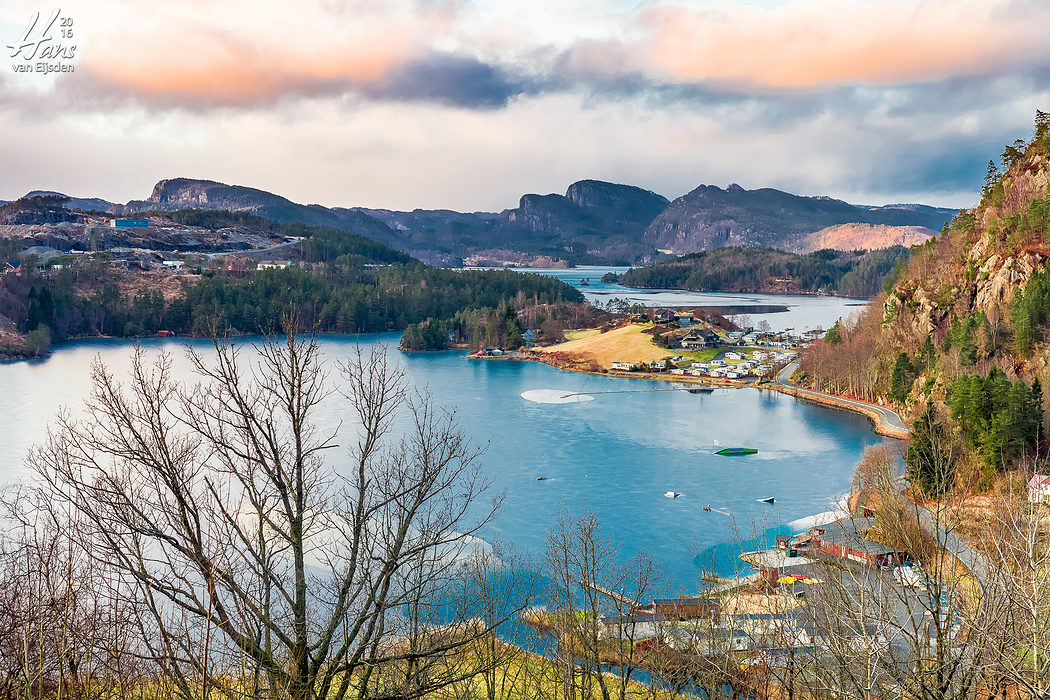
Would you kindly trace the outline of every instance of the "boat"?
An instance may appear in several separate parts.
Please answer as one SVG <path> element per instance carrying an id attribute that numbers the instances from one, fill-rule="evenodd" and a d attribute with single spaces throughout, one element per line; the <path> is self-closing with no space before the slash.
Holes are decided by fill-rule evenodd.
<path id="1" fill-rule="evenodd" d="M 717 451 L 715 454 L 723 456 L 731 456 L 750 455 L 758 453 L 758 450 L 753 448 L 739 447 L 728 447 Z"/>
<path id="2" fill-rule="evenodd" d="M 708 512 L 712 511 L 712 509 L 710 505 L 706 505 L 702 507 L 702 511 Z"/>
<path id="3" fill-rule="evenodd" d="M 693 394 L 700 394 L 713 393 L 714 389 L 713 387 L 694 387 L 687 389 L 688 393 Z"/>
<path id="4" fill-rule="evenodd" d="M 542 476 L 538 476 L 537 475 L 536 480 L 541 481 L 549 480 L 549 477 Z"/>
<path id="5" fill-rule="evenodd" d="M 768 504 L 772 504 L 776 501 L 774 497 L 766 497 L 768 498 L 756 499 L 759 502 Z"/>
<path id="6" fill-rule="evenodd" d="M 673 498 L 671 499 L 677 498 L 683 495 L 683 493 L 671 491 L 667 491 L 664 495 L 668 498 Z"/>

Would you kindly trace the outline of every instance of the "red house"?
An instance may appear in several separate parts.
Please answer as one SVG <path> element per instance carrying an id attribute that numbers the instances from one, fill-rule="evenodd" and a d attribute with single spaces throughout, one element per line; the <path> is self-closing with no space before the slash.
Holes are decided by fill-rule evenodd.
<path id="1" fill-rule="evenodd" d="M 869 540 L 864 536 L 875 524 L 875 518 L 847 518 L 814 528 L 809 531 L 816 541 L 818 551 L 824 554 L 848 559 L 871 566 L 892 566 L 901 564 L 909 559 L 907 552 Z"/>

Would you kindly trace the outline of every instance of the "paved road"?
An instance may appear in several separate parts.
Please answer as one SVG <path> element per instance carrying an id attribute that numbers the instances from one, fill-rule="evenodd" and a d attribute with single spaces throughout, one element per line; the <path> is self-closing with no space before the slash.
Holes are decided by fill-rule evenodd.
<path id="1" fill-rule="evenodd" d="M 987 590 L 992 578 L 993 567 L 990 559 L 970 546 L 958 535 L 950 529 L 951 523 L 944 522 L 948 515 L 942 513 L 939 517 L 925 508 L 915 504 L 920 522 L 923 526 L 947 552 L 951 554 L 973 574 L 983 590 Z"/>
<path id="2" fill-rule="evenodd" d="M 944 549 L 970 570 L 982 588 L 986 589 L 991 582 L 993 567 L 989 558 L 977 551 L 951 529 L 951 522 L 946 522 L 946 513 L 938 516 L 925 508 L 912 502 L 917 511 L 920 523 Z M 873 404 L 836 397 L 840 401 L 878 412 L 887 427 L 904 432 L 909 430 L 898 414 L 887 408 Z M 810 395 L 816 398 L 825 397 L 830 395 L 799 387 L 790 381 L 791 374 L 797 369 L 799 361 L 795 360 L 782 370 L 776 380 L 779 385 L 791 388 L 804 395 Z"/>
<path id="3" fill-rule="evenodd" d="M 880 415 L 883 425 L 893 430 L 906 433 L 910 430 L 904 423 L 900 416 L 890 409 L 878 405 L 831 395 L 799 387 L 790 381 L 790 376 L 798 368 L 799 360 L 795 360 L 784 368 L 777 377 L 776 384 L 790 388 L 803 395 L 808 395 L 816 399 L 831 397 L 841 402 L 876 412 Z"/>

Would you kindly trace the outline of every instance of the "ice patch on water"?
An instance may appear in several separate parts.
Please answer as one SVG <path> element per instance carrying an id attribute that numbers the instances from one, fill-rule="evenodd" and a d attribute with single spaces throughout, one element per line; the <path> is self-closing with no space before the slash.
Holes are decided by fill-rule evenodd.
<path id="1" fill-rule="evenodd" d="M 593 401 L 594 397 L 589 395 L 585 395 L 565 390 L 543 389 L 525 391 L 521 393 L 521 398 L 537 403 L 560 404 Z"/>
<path id="2" fill-rule="evenodd" d="M 832 503 L 832 509 L 824 512 L 798 519 L 788 523 L 787 527 L 793 532 L 799 532 L 844 518 L 849 516 L 847 505 L 845 500 Z"/>

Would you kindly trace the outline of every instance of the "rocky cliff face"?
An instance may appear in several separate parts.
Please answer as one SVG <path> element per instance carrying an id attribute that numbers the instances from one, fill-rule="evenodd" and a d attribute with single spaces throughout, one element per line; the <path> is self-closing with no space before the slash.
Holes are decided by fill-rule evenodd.
<path id="1" fill-rule="evenodd" d="M 114 207 L 111 212 L 123 215 L 150 210 L 169 211 L 185 208 L 219 209 L 254 213 L 280 223 L 298 222 L 306 224 L 327 226 L 355 233 L 397 248 L 403 243 L 400 236 L 379 220 L 355 210 L 336 210 L 317 205 L 302 205 L 275 194 L 254 188 L 226 184 L 214 181 L 185 178 L 159 180 L 148 199 L 133 201 Z"/>
<path id="2" fill-rule="evenodd" d="M 805 253 L 824 249 L 849 250 L 866 250 L 887 248 L 896 245 L 908 247 L 926 242 L 933 236 L 934 232 L 921 226 L 894 226 L 858 223 L 850 223 L 830 226 L 803 237 L 796 252 Z"/>
<path id="3" fill-rule="evenodd" d="M 1042 237 L 1025 234 L 1021 223 L 1028 214 L 1032 203 L 1050 198 L 1050 156 L 1034 146 L 1026 156 L 1005 174 L 1000 185 L 985 197 L 975 210 L 966 213 L 947 236 L 938 240 L 936 245 L 921 252 L 906 278 L 898 282 L 885 304 L 886 318 L 899 317 L 896 323 L 904 335 L 942 334 L 946 331 L 952 320 L 980 311 L 1006 318 L 1015 294 L 1024 288 L 1033 273 L 1044 270 L 1050 257 L 1050 251 Z"/>
<path id="4" fill-rule="evenodd" d="M 723 246 L 760 246 L 796 251 L 806 249 L 805 239 L 807 235 L 841 224 L 875 224 L 887 226 L 912 226 L 925 228 L 927 235 L 933 235 L 955 212 L 951 210 L 914 205 L 894 205 L 886 207 L 859 207 L 829 197 L 804 197 L 769 188 L 749 190 L 732 183 L 725 189 L 710 185 L 703 185 L 675 200 L 650 224 L 645 233 L 645 241 L 655 248 L 685 254 Z"/>
<path id="5" fill-rule="evenodd" d="M 637 187 L 592 180 L 582 180 L 570 185 L 564 196 L 555 194 L 543 195 L 527 194 L 521 198 L 518 208 L 504 212 L 508 223 L 536 231 L 569 238 L 583 234 L 603 234 L 610 237 L 623 236 L 631 238 L 639 243 L 644 230 L 669 203 L 665 197 Z"/>

